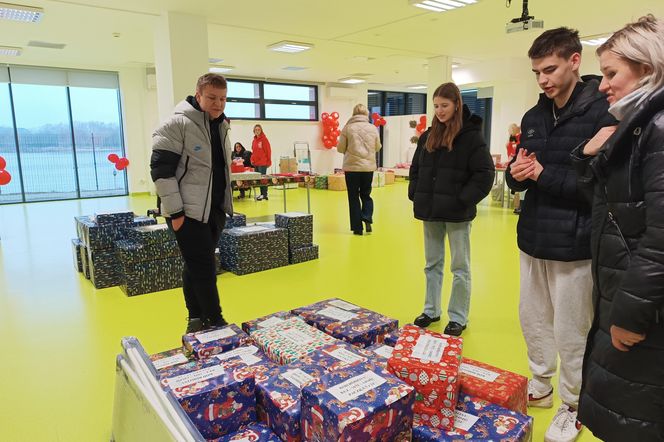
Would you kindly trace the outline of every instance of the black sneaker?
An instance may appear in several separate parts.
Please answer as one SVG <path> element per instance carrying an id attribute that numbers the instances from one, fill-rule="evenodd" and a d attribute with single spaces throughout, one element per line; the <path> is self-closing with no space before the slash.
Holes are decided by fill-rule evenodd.
<path id="1" fill-rule="evenodd" d="M 200 331 L 203 330 L 204 326 L 203 325 L 203 321 L 199 318 L 188 318 L 188 321 L 186 331 L 187 334 L 191 333 L 195 333 Z"/>
<path id="2" fill-rule="evenodd" d="M 363 231 L 361 230 L 356 230 L 352 232 L 354 233 L 352 234 L 357 235 L 361 235 L 359 236 L 363 235 Z"/>
<path id="3" fill-rule="evenodd" d="M 372 223 L 367 221 L 364 221 L 365 227 L 365 229 L 367 233 L 371 233 L 372 231 Z"/>
<path id="4" fill-rule="evenodd" d="M 430 317 L 423 313 L 414 320 L 414 322 L 416 326 L 424 328 L 429 326 L 431 323 L 440 321 L 440 316 L 434 317 Z"/>
<path id="5" fill-rule="evenodd" d="M 227 320 L 226 322 L 222 315 L 219 319 L 212 321 L 206 321 L 205 327 L 206 329 L 213 328 L 217 328 L 224 327 L 228 325 Z"/>
<path id="6" fill-rule="evenodd" d="M 447 325 L 444 330 L 444 334 L 450 335 L 453 336 L 460 336 L 462 333 L 466 328 L 467 327 L 456 322 L 450 321 Z"/>

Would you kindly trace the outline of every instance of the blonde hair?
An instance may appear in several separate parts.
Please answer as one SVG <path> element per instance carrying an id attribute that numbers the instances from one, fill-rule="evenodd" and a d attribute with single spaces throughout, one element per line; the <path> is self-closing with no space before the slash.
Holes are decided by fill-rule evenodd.
<path id="1" fill-rule="evenodd" d="M 655 18 L 652 14 L 648 14 L 637 21 L 629 24 L 616 32 L 596 50 L 598 57 L 607 50 L 633 64 L 649 67 L 648 73 L 640 80 L 640 86 L 651 92 L 664 86 L 664 22 Z"/>
<path id="2" fill-rule="evenodd" d="M 352 115 L 354 116 L 359 114 L 368 116 L 369 113 L 367 107 L 363 104 L 358 104 L 354 106 Z"/>

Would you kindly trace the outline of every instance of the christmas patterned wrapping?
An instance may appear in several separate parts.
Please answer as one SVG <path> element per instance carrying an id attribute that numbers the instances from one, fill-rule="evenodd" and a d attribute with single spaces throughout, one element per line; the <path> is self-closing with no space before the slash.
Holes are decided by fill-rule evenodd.
<path id="1" fill-rule="evenodd" d="M 247 344 L 225 352 L 214 355 L 213 358 L 217 359 L 222 362 L 233 362 L 238 361 L 246 365 L 246 370 L 254 376 L 255 380 L 256 386 L 268 380 L 269 372 L 273 369 L 277 367 L 259 348 L 252 344 Z"/>
<path id="2" fill-rule="evenodd" d="M 372 354 L 360 348 L 353 346 L 342 341 L 340 341 L 321 347 L 299 359 L 301 362 L 308 365 L 313 365 L 321 367 L 329 371 L 335 371 L 357 365 L 369 365 L 373 364 L 375 359 Z"/>
<path id="3" fill-rule="evenodd" d="M 235 432 L 229 434 L 223 437 L 212 440 L 208 442 L 281 442 L 281 440 L 274 434 L 270 428 L 265 425 L 258 423 L 252 423 Z"/>
<path id="4" fill-rule="evenodd" d="M 223 327 L 208 329 L 200 332 L 187 334 L 183 335 L 182 340 L 185 354 L 193 356 L 200 359 L 207 358 L 213 355 L 231 350 L 250 342 L 250 337 L 234 324 Z"/>
<path id="5" fill-rule="evenodd" d="M 280 323 L 287 319 L 295 317 L 289 312 L 284 311 L 280 311 L 275 313 L 252 320 L 245 322 L 241 324 L 242 329 L 245 333 L 250 334 L 259 329 L 267 328 Z"/>
<path id="6" fill-rule="evenodd" d="M 319 379 L 304 387 L 302 391 L 302 430 L 303 440 L 320 442 L 348 440 L 360 442 L 379 441 L 388 442 L 403 442 L 411 440 L 414 396 L 414 391 L 412 387 L 404 383 L 386 371 L 376 367 L 370 368 L 360 365 L 325 374 Z"/>
<path id="7" fill-rule="evenodd" d="M 238 227 L 246 226 L 246 215 L 239 213 L 233 213 L 233 216 L 226 215 L 226 220 L 224 228 L 227 229 Z"/>
<path id="8" fill-rule="evenodd" d="M 319 258 L 319 246 L 314 244 L 309 246 L 293 249 L 289 249 L 289 260 L 290 264 L 295 264 L 304 262 L 314 260 Z"/>
<path id="9" fill-rule="evenodd" d="M 238 275 L 242 275 L 288 265 L 288 235 L 286 229 L 276 228 L 271 228 L 264 226 L 248 226 L 224 230 L 221 236 L 220 245 L 222 267 Z"/>
<path id="10" fill-rule="evenodd" d="M 435 418 L 429 423 L 433 426 L 444 429 L 452 429 L 454 425 L 454 410 L 457 400 L 460 386 L 459 377 L 459 369 L 463 344 L 462 338 L 439 334 L 415 326 L 405 325 L 393 351 L 392 357 L 388 359 L 388 370 L 396 376 L 415 388 L 417 392 L 415 410 L 422 407 L 437 411 Z"/>
<path id="11" fill-rule="evenodd" d="M 169 367 L 165 367 L 158 371 L 158 376 L 160 380 L 176 376 L 184 372 L 193 372 L 215 366 L 219 366 L 225 369 L 236 369 L 239 373 L 236 375 L 251 376 L 251 372 L 247 369 L 247 365 L 239 359 L 235 359 L 228 361 L 221 361 L 213 357 L 212 358 L 202 359 L 189 359 L 188 362 L 183 363 Z"/>
<path id="12" fill-rule="evenodd" d="M 98 226 L 106 226 L 116 224 L 131 224 L 133 221 L 135 216 L 133 212 L 102 212 L 100 213 L 96 213 L 94 219 Z"/>
<path id="13" fill-rule="evenodd" d="M 156 224 L 154 225 L 144 226 L 128 229 L 127 234 L 128 238 L 136 242 L 143 244 L 152 244 L 168 242 L 172 242 L 176 240 L 174 233 L 168 226 L 167 224 Z"/>
<path id="14" fill-rule="evenodd" d="M 455 412 L 455 429 L 448 431 L 435 428 L 426 425 L 428 416 L 415 412 L 413 431 L 413 442 L 430 442 L 437 441 L 460 442 L 464 441 L 511 442 L 524 442 L 532 440 L 533 418 L 528 416 L 462 393 Z"/>
<path id="15" fill-rule="evenodd" d="M 342 191 L 346 191 L 347 189 L 345 180 L 345 176 L 342 174 L 337 174 L 328 176 L 327 185 L 328 190 Z"/>
<path id="16" fill-rule="evenodd" d="M 387 368 L 387 361 L 392 355 L 394 348 L 390 346 L 383 343 L 379 344 L 375 344 L 363 350 L 371 354 L 372 362 L 377 365 L 383 368 Z"/>
<path id="17" fill-rule="evenodd" d="M 83 263 L 81 255 L 82 247 L 83 243 L 80 239 L 76 238 L 71 240 L 74 262 L 74 266 L 77 271 L 81 273 L 83 272 Z"/>
<path id="18" fill-rule="evenodd" d="M 381 341 L 384 334 L 397 330 L 398 320 L 388 318 L 375 312 L 365 309 L 337 298 L 333 298 L 306 306 L 294 309 L 292 313 L 301 317 L 308 323 L 336 338 L 357 346 L 366 347 Z"/>
<path id="19" fill-rule="evenodd" d="M 130 265 L 132 264 L 180 256 L 180 251 L 176 241 L 169 241 L 160 243 L 146 244 L 132 240 L 121 240 L 115 242 L 115 249 L 120 263 L 126 273 L 131 272 Z"/>
<path id="20" fill-rule="evenodd" d="M 124 266 L 125 273 L 121 277 L 122 282 L 120 287 L 127 296 L 133 296 L 165 290 L 176 288 L 182 286 L 182 280 L 183 262 L 181 257 L 178 256 L 170 258 L 162 259 L 131 264 Z"/>
<path id="21" fill-rule="evenodd" d="M 320 176 L 315 176 L 314 183 L 314 188 L 316 189 L 320 189 L 324 190 L 327 189 L 328 185 L 328 177 L 325 175 L 318 175 Z"/>
<path id="22" fill-rule="evenodd" d="M 153 225 L 157 222 L 152 218 L 141 216 L 134 218 L 133 222 L 125 224 L 115 224 L 104 226 L 100 226 L 89 216 L 80 216 L 75 218 L 77 232 L 79 237 L 89 249 L 94 251 L 113 248 L 115 241 L 128 238 L 128 230 L 135 227 Z"/>
<path id="23" fill-rule="evenodd" d="M 120 285 L 123 279 L 121 268 L 114 249 L 104 249 L 98 250 L 88 249 L 88 260 L 90 279 L 96 289 L 100 289 Z"/>
<path id="24" fill-rule="evenodd" d="M 299 318 L 293 317 L 271 327 L 255 330 L 250 336 L 256 343 L 271 360 L 276 363 L 282 365 L 294 362 L 318 348 L 337 341 L 334 338 L 326 334 L 307 324 Z"/>
<path id="25" fill-rule="evenodd" d="M 383 343 L 390 346 L 394 347 L 396 344 L 401 333 L 403 328 L 402 328 L 397 329 L 397 330 L 384 335 L 383 339 Z"/>
<path id="26" fill-rule="evenodd" d="M 154 367 L 159 371 L 167 369 L 191 362 L 191 359 L 187 358 L 183 351 L 182 347 L 174 349 L 151 355 L 150 358 Z"/>
<path id="27" fill-rule="evenodd" d="M 372 187 L 375 188 L 380 187 L 384 187 L 385 183 L 385 172 L 380 171 L 376 171 L 373 173 L 372 182 Z"/>
<path id="28" fill-rule="evenodd" d="M 460 376 L 460 387 L 462 393 L 483 399 L 506 408 L 520 413 L 527 414 L 527 402 L 528 396 L 527 387 L 528 381 L 526 377 L 481 362 L 466 358 L 462 358 L 462 362 L 459 370 Z"/>
<path id="29" fill-rule="evenodd" d="M 296 442 L 301 441 L 301 389 L 305 386 L 319 378 L 326 373 L 325 368 L 310 365 L 298 363 L 280 366 L 270 371 L 268 380 L 257 385 L 257 408 L 263 410 L 262 418 L 283 441 Z"/>
<path id="30" fill-rule="evenodd" d="M 89 250 L 85 245 L 84 242 L 81 247 L 81 251 L 80 254 L 81 258 L 83 275 L 84 275 L 86 279 L 90 279 L 90 267 L 89 260 L 88 256 Z"/>
<path id="31" fill-rule="evenodd" d="M 237 368 L 229 368 L 222 365 L 213 365 L 193 370 L 185 364 L 184 368 L 170 372 L 169 377 L 162 377 L 161 382 L 162 386 L 173 394 L 204 438 L 209 439 L 217 438 L 236 431 L 242 427 L 255 421 L 256 415 L 255 385 L 253 376 L 244 371 L 243 367 Z"/>
<path id="32" fill-rule="evenodd" d="M 313 215 L 299 212 L 289 212 L 287 213 L 275 214 L 275 227 L 288 229 L 288 246 L 290 250 L 311 246 L 313 242 Z"/>

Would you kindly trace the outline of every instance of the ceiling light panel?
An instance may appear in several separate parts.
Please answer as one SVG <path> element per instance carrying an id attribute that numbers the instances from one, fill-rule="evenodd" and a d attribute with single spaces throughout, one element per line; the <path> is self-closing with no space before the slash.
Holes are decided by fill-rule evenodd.
<path id="1" fill-rule="evenodd" d="M 477 3 L 477 0 L 409 0 L 409 4 L 416 7 L 436 12 L 443 12 L 464 7 L 472 4 Z"/>
<path id="2" fill-rule="evenodd" d="M 296 53 L 305 51 L 314 48 L 312 44 L 290 41 L 282 41 L 268 46 L 268 49 L 279 52 L 292 53 Z"/>
<path id="3" fill-rule="evenodd" d="M 36 23 L 40 21 L 44 12 L 42 8 L 21 5 L 6 3 L 0 3 L 0 19 L 31 23 Z"/>
<path id="4" fill-rule="evenodd" d="M 345 77 L 338 80 L 340 83 L 351 84 L 356 84 L 363 83 L 367 80 L 366 79 L 353 77 Z"/>
<path id="5" fill-rule="evenodd" d="M 581 43 L 589 46 L 599 46 L 606 42 L 608 39 L 608 37 L 602 37 L 600 38 L 595 38 L 583 39 L 582 38 Z"/>
<path id="6" fill-rule="evenodd" d="M 217 73 L 220 74 L 229 72 L 235 69 L 235 67 L 234 66 L 230 66 L 216 65 L 218 66 L 213 66 L 209 68 L 209 72 L 213 73 Z"/>
<path id="7" fill-rule="evenodd" d="M 0 56 L 20 56 L 22 52 L 22 48 L 16 47 L 0 46 Z"/>

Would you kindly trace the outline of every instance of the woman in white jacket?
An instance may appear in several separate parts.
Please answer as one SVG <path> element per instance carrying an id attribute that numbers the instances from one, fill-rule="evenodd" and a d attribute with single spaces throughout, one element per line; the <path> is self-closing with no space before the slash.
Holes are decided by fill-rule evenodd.
<path id="1" fill-rule="evenodd" d="M 350 227 L 354 234 L 363 235 L 363 222 L 368 233 L 372 231 L 373 215 L 373 201 L 370 196 L 372 187 L 373 173 L 376 169 L 376 153 L 381 149 L 381 145 L 377 128 L 369 122 L 368 111 L 365 105 L 357 104 L 353 110 L 353 115 L 342 130 L 337 148 L 338 152 L 344 153 L 343 167 L 347 188 L 350 218 Z"/>

